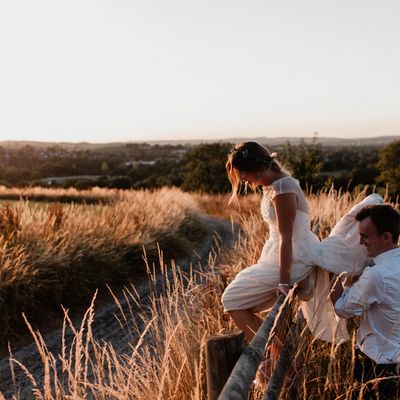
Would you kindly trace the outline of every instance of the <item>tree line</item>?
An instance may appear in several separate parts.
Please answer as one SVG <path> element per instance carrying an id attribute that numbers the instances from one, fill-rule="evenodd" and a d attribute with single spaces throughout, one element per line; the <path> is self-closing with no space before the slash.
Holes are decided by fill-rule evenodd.
<path id="1" fill-rule="evenodd" d="M 17 149 L 8 149 L 0 146 L 0 184 L 7 186 L 32 186 L 73 187 L 85 189 L 95 186 L 126 189 L 131 188 L 157 188 L 165 186 L 175 186 L 187 191 L 199 191 L 209 193 L 224 193 L 230 190 L 225 170 L 225 161 L 232 144 L 220 142 L 193 146 L 187 145 L 169 145 L 127 144 L 115 151 L 73 150 L 57 146 L 40 149 L 27 146 Z M 270 149 L 278 152 L 278 159 L 300 182 L 303 188 L 314 190 L 333 186 L 347 190 L 353 190 L 357 186 L 374 185 L 383 190 L 387 187 L 391 194 L 400 194 L 400 141 L 393 142 L 385 146 L 322 146 L 316 136 L 311 144 L 307 144 L 303 141 L 294 146 L 290 142 Z"/>

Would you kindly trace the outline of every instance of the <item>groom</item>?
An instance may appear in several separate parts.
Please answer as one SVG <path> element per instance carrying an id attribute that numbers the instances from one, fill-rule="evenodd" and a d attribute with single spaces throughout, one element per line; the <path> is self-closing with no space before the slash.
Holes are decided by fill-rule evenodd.
<path id="1" fill-rule="evenodd" d="M 364 388 L 364 399 L 373 399 L 379 391 L 379 399 L 396 399 L 396 390 L 400 388 L 400 378 L 387 379 L 391 377 L 400 375 L 399 369 L 400 357 L 400 249 L 398 245 L 400 222 L 400 215 L 394 208 L 388 205 L 372 205 L 364 208 L 356 215 L 356 219 L 359 223 L 360 243 L 365 246 L 369 257 L 373 260 L 370 266 L 366 267 L 356 282 L 351 286 L 343 287 L 341 281 L 337 282 L 331 293 L 331 298 L 338 316 L 347 319 L 356 316 L 361 317 L 361 322 L 357 334 L 356 362 L 355 367 L 355 380 L 361 383 L 377 378 L 387 378 L 378 381 L 373 389 L 373 382 Z"/>

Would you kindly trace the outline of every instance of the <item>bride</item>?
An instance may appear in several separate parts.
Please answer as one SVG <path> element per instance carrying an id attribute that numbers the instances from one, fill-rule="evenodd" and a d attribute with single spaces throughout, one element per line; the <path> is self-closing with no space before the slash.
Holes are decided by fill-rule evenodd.
<path id="1" fill-rule="evenodd" d="M 229 313 L 239 328 L 244 331 L 246 339 L 250 341 L 263 321 L 255 313 L 271 307 L 276 299 L 276 294 L 282 293 L 286 295 L 295 283 L 303 281 L 303 286 L 312 285 L 315 294 L 311 299 L 303 292 L 301 307 L 310 329 L 315 336 L 321 339 L 338 343 L 348 339 L 345 323 L 338 318 L 329 299 L 330 282 L 328 271 L 337 275 L 344 272 L 350 275 L 358 275 L 368 262 L 366 253 L 359 243 L 357 224 L 353 216 L 365 205 L 383 203 L 381 196 L 374 194 L 369 196 L 350 210 L 337 224 L 328 238 L 320 242 L 310 228 L 310 214 L 306 199 L 298 181 L 285 171 L 275 158 L 267 149 L 255 142 L 245 142 L 234 147 L 228 156 L 226 167 L 232 190 L 231 202 L 237 197 L 237 192 L 243 182 L 253 188 L 262 186 L 263 194 L 261 204 L 261 212 L 263 219 L 269 224 L 269 236 L 263 247 L 258 263 L 242 270 L 228 286 L 222 296 L 223 309 Z"/>

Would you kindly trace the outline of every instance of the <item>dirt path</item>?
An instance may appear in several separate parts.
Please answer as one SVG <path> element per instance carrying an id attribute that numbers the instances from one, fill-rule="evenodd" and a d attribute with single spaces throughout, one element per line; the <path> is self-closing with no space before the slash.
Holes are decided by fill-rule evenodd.
<path id="1" fill-rule="evenodd" d="M 115 315 L 121 315 L 116 302 L 111 302 L 95 309 L 95 317 L 92 326 L 94 337 L 98 340 L 112 343 L 118 355 L 131 352 L 132 339 L 120 325 Z M 204 216 L 203 219 L 208 232 L 198 248 L 194 250 L 195 255 L 188 260 L 181 260 L 177 262 L 181 270 L 189 271 L 191 263 L 194 267 L 200 263 L 207 266 L 207 259 L 210 252 L 214 251 L 219 244 L 223 246 L 231 246 L 233 242 L 232 226 L 229 221 Z M 32 343 L 23 347 L 13 353 L 13 357 L 25 365 L 36 381 L 39 388 L 43 386 L 43 365 L 36 346 Z M 8 356 L 0 361 L 0 400 L 2 394 L 6 400 L 11 399 L 14 392 Z M 28 378 L 19 366 L 15 366 L 15 379 L 20 395 L 21 400 L 36 399 L 31 390 L 32 386 Z M 62 343 L 60 329 L 43 336 L 49 351 L 54 355 L 60 354 Z M 148 283 L 143 283 L 136 288 L 142 304 L 149 298 L 150 290 Z M 118 299 L 123 310 L 130 314 L 128 302 L 121 293 Z M 155 291 L 161 291 L 164 284 L 162 277 L 158 277 Z M 66 334 L 66 341 L 71 342 L 74 336 L 70 329 Z M 79 327 L 81 321 L 74 321 L 74 325 Z M 137 318 L 141 315 L 138 310 Z"/>

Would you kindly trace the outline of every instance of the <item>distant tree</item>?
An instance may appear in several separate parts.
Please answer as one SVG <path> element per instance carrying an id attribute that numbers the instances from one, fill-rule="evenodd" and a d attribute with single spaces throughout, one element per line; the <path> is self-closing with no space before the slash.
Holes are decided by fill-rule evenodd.
<path id="1" fill-rule="evenodd" d="M 377 183 L 389 186 L 389 192 L 399 194 L 400 192 L 400 141 L 396 141 L 385 146 L 379 153 L 379 161 L 377 165 L 380 174 L 377 178 Z"/>
<path id="2" fill-rule="evenodd" d="M 289 169 L 295 178 L 299 179 L 303 187 L 307 184 L 319 187 L 323 182 L 319 175 L 323 164 L 321 147 L 317 135 L 315 135 L 311 144 L 306 144 L 303 138 L 297 146 L 291 146 L 290 140 L 288 141 L 284 149 L 282 156 L 280 157 L 285 167 Z"/>
<path id="3" fill-rule="evenodd" d="M 355 186 L 356 185 L 360 184 L 369 185 L 374 184 L 376 178 L 379 174 L 379 170 L 374 166 L 367 166 L 363 168 L 359 167 L 353 168 L 350 172 L 349 176 Z"/>
<path id="4" fill-rule="evenodd" d="M 71 164 L 68 160 L 62 159 L 53 159 L 55 160 L 50 160 L 43 162 L 40 168 L 40 176 L 45 177 L 60 176 L 58 177 L 73 175 L 78 174 L 78 172 L 75 164 Z"/>
<path id="5" fill-rule="evenodd" d="M 108 178 L 105 176 L 101 176 L 95 180 L 95 186 L 97 186 L 103 188 L 108 187 Z"/>
<path id="6" fill-rule="evenodd" d="M 222 193 L 230 190 L 230 186 L 226 173 L 225 166 L 227 155 L 231 147 L 229 143 L 213 143 L 211 144 L 202 144 L 194 147 L 185 153 L 180 164 L 182 170 L 183 178 L 181 188 L 186 191 L 199 191 L 209 193 Z"/>
<path id="7" fill-rule="evenodd" d="M 36 161 L 37 158 L 35 150 L 31 145 L 25 145 L 17 151 L 17 157 L 23 162 L 29 162 Z"/>
<path id="8" fill-rule="evenodd" d="M 11 167 L 5 168 L 2 171 L 1 177 L 7 182 L 13 185 L 17 185 L 20 183 L 18 182 L 29 180 L 30 178 L 31 171 L 27 168 L 18 168 L 13 166 L 9 166 Z"/>
<path id="9" fill-rule="evenodd" d="M 115 177 L 111 180 L 110 185 L 110 187 L 120 189 L 127 189 L 132 187 L 132 179 L 128 176 L 118 176 L 120 177 Z"/>
<path id="10" fill-rule="evenodd" d="M 79 190 L 85 190 L 89 189 L 93 186 L 93 182 L 89 180 L 85 179 L 78 179 L 71 185 L 74 187 Z"/>
<path id="11" fill-rule="evenodd" d="M 105 161 L 103 161 L 101 165 L 101 173 L 104 175 L 109 175 L 110 171 L 110 168 L 107 162 Z"/>

